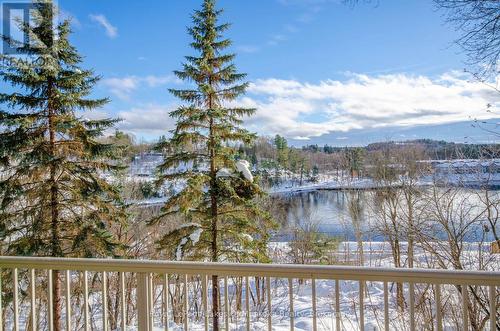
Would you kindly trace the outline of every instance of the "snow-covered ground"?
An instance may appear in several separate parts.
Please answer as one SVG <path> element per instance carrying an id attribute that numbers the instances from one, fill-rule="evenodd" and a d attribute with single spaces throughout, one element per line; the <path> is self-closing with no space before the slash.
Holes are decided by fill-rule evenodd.
<path id="1" fill-rule="evenodd" d="M 351 177 L 338 178 L 332 175 L 319 175 L 317 182 L 309 182 L 299 185 L 296 181 L 284 180 L 279 184 L 272 187 L 267 191 L 271 194 L 292 193 L 301 192 L 305 192 L 319 190 L 331 190 L 354 189 L 369 189 L 376 188 L 377 184 L 370 178 L 349 178 Z"/>

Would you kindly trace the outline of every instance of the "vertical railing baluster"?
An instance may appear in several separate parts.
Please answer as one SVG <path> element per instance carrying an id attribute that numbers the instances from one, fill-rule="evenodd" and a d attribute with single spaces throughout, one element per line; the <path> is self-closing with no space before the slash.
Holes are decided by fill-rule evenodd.
<path id="1" fill-rule="evenodd" d="M 291 278 L 288 279 L 289 294 L 289 298 L 290 314 L 290 330 L 293 331 L 294 329 L 294 307 L 293 302 L 294 304 L 293 295 L 293 279 Z"/>
<path id="2" fill-rule="evenodd" d="M 271 331 L 272 329 L 272 308 L 271 289 L 271 279 L 270 277 L 266 277 L 266 284 L 267 302 L 268 306 L 267 307 L 268 317 L 267 315 L 268 327 L 268 331 Z"/>
<path id="3" fill-rule="evenodd" d="M 164 316 L 164 331 L 168 331 L 169 329 L 169 290 L 170 286 L 169 281 L 169 275 L 165 273 L 164 277 L 163 292 L 163 296 Z"/>
<path id="4" fill-rule="evenodd" d="M 2 293 L 2 285 L 3 287 L 2 280 L 2 269 L 0 269 L 0 331 L 2 331 L 4 330 L 3 325 L 3 316 L 2 311 L 3 313 Z"/>
<path id="5" fill-rule="evenodd" d="M 245 278 L 245 296 L 246 316 L 246 330 L 249 331 L 250 331 L 250 302 L 249 297 L 250 299 L 249 293 L 250 289 L 249 282 L 249 278 L 247 275 Z"/>
<path id="6" fill-rule="evenodd" d="M 202 300 L 204 319 L 204 325 L 205 331 L 208 331 L 209 327 L 208 312 L 208 299 L 207 280 L 207 275 L 201 275 L 202 287 Z"/>
<path id="7" fill-rule="evenodd" d="M 89 299 L 88 278 L 88 271 L 84 270 L 86 271 L 83 271 L 83 277 L 84 297 L 84 308 L 83 306 L 84 312 L 84 330 L 86 331 L 90 331 L 91 326 L 90 325 L 89 303 Z"/>
<path id="8" fill-rule="evenodd" d="M 442 319 L 441 300 L 441 291 L 440 284 L 435 284 L 436 306 L 436 323 L 437 323 L 436 327 L 437 331 L 442 331 L 443 329 Z"/>
<path id="9" fill-rule="evenodd" d="M 229 293 L 228 288 L 229 290 L 228 280 L 228 276 L 225 276 L 224 279 L 224 295 L 225 315 L 225 323 L 226 331 L 229 331 L 230 327 L 229 321 L 230 311 L 229 297 Z"/>
<path id="10" fill-rule="evenodd" d="M 494 285 L 491 285 L 489 288 L 490 314 L 490 331 L 494 331 L 497 330 L 496 323 L 496 315 L 497 311 L 496 304 L 496 289 Z"/>
<path id="11" fill-rule="evenodd" d="M 107 272 L 103 271 L 105 272 L 102 272 L 102 292 L 101 290 L 102 298 L 102 311 L 103 327 L 103 331 L 108 331 L 108 308 L 107 287 Z"/>
<path id="12" fill-rule="evenodd" d="M 312 278 L 311 283 L 312 289 L 311 287 L 312 293 L 312 305 L 313 323 L 313 331 L 317 331 L 317 312 L 316 293 L 316 279 L 314 278 Z"/>
<path id="13" fill-rule="evenodd" d="M 184 331 L 186 331 L 189 329 L 189 325 L 188 321 L 189 315 L 188 288 L 188 274 L 184 275 L 184 315 L 185 313 L 184 320 Z"/>
<path id="14" fill-rule="evenodd" d="M 385 331 L 389 331 L 389 303 L 388 288 L 388 284 L 385 280 L 383 285 L 384 287 L 384 321 Z"/>
<path id="15" fill-rule="evenodd" d="M 66 270 L 65 276 L 66 286 L 66 327 L 67 331 L 71 331 L 71 274 L 70 270 Z"/>
<path id="16" fill-rule="evenodd" d="M 53 310 L 53 272 L 52 270 L 48 270 L 48 325 L 49 331 L 53 331 L 54 327 Z"/>
<path id="17" fill-rule="evenodd" d="M 415 288 L 414 283 L 409 283 L 409 300 L 410 308 L 409 306 L 410 320 L 410 330 L 413 331 L 415 330 L 415 292 L 414 294 Z"/>
<path id="18" fill-rule="evenodd" d="M 359 300 L 360 324 L 359 322 L 360 331 L 364 331 L 365 327 L 364 310 L 364 288 L 365 284 L 364 281 L 360 281 L 359 284 Z"/>
<path id="19" fill-rule="evenodd" d="M 468 322 L 468 292 L 467 285 L 462 285 L 462 312 L 463 326 L 463 330 L 466 331 L 469 329 Z"/>
<path id="20" fill-rule="evenodd" d="M 137 306 L 138 326 L 138 330 L 145 331 L 149 330 L 149 318 L 148 295 L 148 274 L 144 273 L 138 273 L 137 276 Z"/>
<path id="21" fill-rule="evenodd" d="M 120 291 L 120 305 L 121 325 L 121 331 L 126 331 L 126 306 L 125 279 L 125 275 L 124 271 L 119 273 Z"/>
<path id="22" fill-rule="evenodd" d="M 340 280 L 335 280 L 335 305 L 336 325 L 336 331 L 341 331 L 341 321 L 340 302 L 340 283 L 339 285 Z"/>
<path id="23" fill-rule="evenodd" d="M 31 269 L 30 272 L 30 289 L 31 309 L 31 313 L 32 331 L 36 331 L 37 330 L 36 307 L 36 287 L 35 278 L 36 274 L 35 273 L 35 269 Z M 0 309 L 0 313 L 1 315 L 1 311 Z"/>
<path id="24" fill-rule="evenodd" d="M 14 269 L 13 270 L 13 300 L 14 320 L 14 324 L 13 326 L 15 331 L 19 331 L 19 312 L 18 291 L 18 269 L 16 268 Z"/>
<path id="25" fill-rule="evenodd" d="M 148 279 L 148 303 L 149 311 L 148 320 L 149 330 L 153 331 L 154 325 L 154 302 L 155 292 L 154 288 L 153 277 L 154 275 L 150 273 Z"/>

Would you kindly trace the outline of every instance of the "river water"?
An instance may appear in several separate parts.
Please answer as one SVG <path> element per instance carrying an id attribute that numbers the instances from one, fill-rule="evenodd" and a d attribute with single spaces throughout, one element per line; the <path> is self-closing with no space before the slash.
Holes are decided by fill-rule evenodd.
<path id="1" fill-rule="evenodd" d="M 291 230 L 295 227 L 305 228 L 312 227 L 317 231 L 327 235 L 336 237 L 343 241 L 355 241 L 357 237 L 361 237 L 364 241 L 385 241 L 384 236 L 378 230 L 381 218 L 376 214 L 377 204 L 374 199 L 376 194 L 374 190 L 346 191 L 322 190 L 317 191 L 293 193 L 282 195 L 274 196 L 274 211 L 275 217 L 281 224 L 281 230 L 273 237 L 273 241 L 285 241 L 289 239 Z M 458 192 L 457 199 L 470 203 L 472 215 L 475 207 L 481 205 L 479 198 L 481 191 L 463 188 Z M 484 234 L 488 240 L 493 238 L 490 231 L 481 224 L 477 223 L 472 234 L 467 236 L 467 241 L 475 241 Z M 491 195 L 497 199 L 500 195 L 500 191 L 489 191 Z M 437 237 L 445 238 L 444 233 Z"/>

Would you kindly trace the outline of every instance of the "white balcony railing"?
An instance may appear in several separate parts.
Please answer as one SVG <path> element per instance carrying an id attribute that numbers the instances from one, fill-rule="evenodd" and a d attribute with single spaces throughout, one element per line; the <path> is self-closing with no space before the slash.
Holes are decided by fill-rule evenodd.
<path id="1" fill-rule="evenodd" d="M 499 330 L 497 321 L 500 280 L 500 272 L 487 272 L 409 269 L 395 269 L 331 266 L 173 262 L 106 259 L 71 259 L 0 257 L 0 268 L 4 277 L 0 281 L 0 285 L 5 298 L 3 306 L 0 298 L 0 330 L 54 330 L 53 305 L 53 270 L 61 271 L 62 287 L 62 321 L 56 321 L 67 330 L 111 330 L 109 308 L 115 311 L 114 328 L 119 330 L 134 329 L 149 331 L 158 326 L 167 331 L 172 322 L 174 305 L 180 306 L 180 316 L 177 320 L 184 329 L 195 328 L 210 329 L 212 321 L 209 314 L 210 304 L 209 295 L 212 291 L 212 275 L 220 276 L 221 329 L 230 329 L 234 324 L 232 317 L 237 313 L 234 301 L 235 278 L 240 280 L 241 292 L 242 325 L 248 330 L 256 329 L 252 323 L 260 319 L 260 328 L 272 329 L 277 308 L 287 307 L 290 329 L 294 330 L 295 322 L 294 299 L 297 289 L 306 282 L 310 286 L 311 328 L 315 330 L 327 328 L 323 322 L 320 326 L 318 311 L 324 309 L 317 302 L 317 285 L 319 281 L 328 281 L 332 288 L 331 305 L 333 313 L 332 328 L 343 331 L 345 320 L 341 311 L 343 283 L 355 284 L 356 300 L 356 329 L 365 330 L 365 316 L 371 284 L 378 284 L 380 291 L 380 329 L 387 330 L 397 328 L 391 325 L 392 311 L 397 310 L 392 283 L 403 284 L 407 319 L 407 329 L 414 330 L 427 329 L 416 316 L 415 292 L 417 288 L 423 287 L 432 289 L 428 294 L 433 306 L 432 319 L 432 330 L 443 330 L 447 323 L 444 299 L 458 303 L 461 314 L 460 330 L 470 330 L 468 306 L 476 293 L 456 289 L 482 288 L 485 294 L 484 307 L 486 322 L 482 324 L 492 330 Z M 277 305 L 273 303 L 279 286 L 286 290 L 280 293 L 287 298 Z M 251 306 L 249 300 L 258 294 L 262 296 L 258 309 Z M 109 277 L 116 279 L 116 287 L 111 292 Z M 190 313 L 196 305 L 202 312 L 193 317 Z M 262 280 L 258 289 L 252 288 L 258 278 Z M 260 308 L 257 319 L 251 316 Z M 177 297 L 182 299 L 174 302 L 176 288 Z M 131 301 L 133 310 L 127 306 Z M 196 283 L 200 285 L 195 292 Z"/>

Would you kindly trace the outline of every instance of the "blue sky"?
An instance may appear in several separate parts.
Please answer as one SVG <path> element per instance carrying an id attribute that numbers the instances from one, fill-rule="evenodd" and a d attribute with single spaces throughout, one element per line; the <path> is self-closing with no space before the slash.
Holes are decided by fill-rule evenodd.
<path id="1" fill-rule="evenodd" d="M 222 20 L 234 23 L 228 35 L 234 42 L 232 50 L 238 54 L 236 63 L 252 83 L 249 94 L 238 102 L 259 109 L 257 115 L 247 121 L 246 127 L 263 135 L 282 134 L 297 144 L 328 143 L 332 145 L 363 144 L 376 140 L 412 138 L 427 134 L 429 130 L 419 130 L 424 126 L 446 126 L 450 123 L 465 123 L 462 130 L 438 130 L 437 138 L 459 141 L 466 139 L 469 118 L 487 118 L 492 116 L 485 111 L 487 102 L 500 108 L 500 99 L 485 86 L 471 81 L 462 73 L 464 57 L 452 42 L 459 34 L 444 22 L 443 13 L 436 11 L 431 0 L 386 0 L 350 7 L 333 0 L 219 0 L 217 4 L 225 10 Z M 183 86 L 172 74 L 180 65 L 185 55 L 193 54 L 186 31 L 192 10 L 200 6 L 201 0 L 151 0 L 145 1 L 101 0 L 58 0 L 64 16 L 72 17 L 74 33 L 71 39 L 85 57 L 85 66 L 93 68 L 103 79 L 96 91 L 96 95 L 111 97 L 112 102 L 97 114 L 119 116 L 124 120 L 119 127 L 135 134 L 140 139 L 151 140 L 174 126 L 167 113 L 179 103 L 166 92 L 169 87 Z M 476 131 L 476 141 L 492 141 L 492 137 Z M 366 138 L 359 134 L 363 129 L 376 134 Z M 402 128 L 411 135 L 400 134 Z"/>

